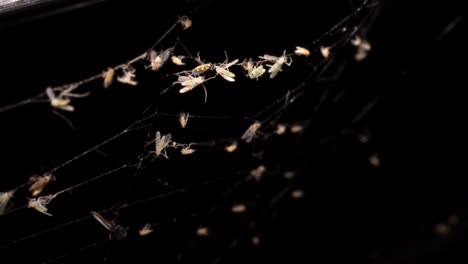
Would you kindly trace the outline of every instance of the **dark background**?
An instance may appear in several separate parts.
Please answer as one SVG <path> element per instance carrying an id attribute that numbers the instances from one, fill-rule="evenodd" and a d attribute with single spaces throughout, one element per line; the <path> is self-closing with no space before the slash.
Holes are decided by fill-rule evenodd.
<path id="1" fill-rule="evenodd" d="M 65 194 L 50 204 L 51 219 L 30 209 L 18 210 L 0 217 L 0 236 L 2 263 L 39 262 L 55 259 L 57 263 L 101 263 L 119 263 L 128 258 L 135 263 L 209 262 L 236 263 L 243 261 L 333 262 L 346 260 L 364 263 L 457 263 L 466 260 L 468 187 L 465 183 L 463 101 L 462 91 L 466 85 L 465 17 L 458 5 L 449 2 L 409 3 L 405 1 L 378 1 L 376 7 L 350 20 L 356 25 L 370 14 L 362 29 L 373 46 L 370 56 L 361 63 L 354 62 L 352 46 L 340 46 L 330 67 L 307 84 L 301 97 L 287 111 L 281 122 L 302 122 L 307 128 L 302 135 L 256 142 L 253 146 L 242 145 L 232 157 L 222 152 L 223 145 L 198 149 L 195 155 L 188 158 L 169 153 L 171 159 L 146 162 L 140 171 L 128 168 Z M 265 1 L 170 1 L 164 2 L 106 1 L 80 6 L 70 0 L 0 15 L 1 105 L 10 104 L 37 94 L 49 85 L 58 85 L 87 77 L 139 54 L 149 47 L 172 25 L 179 15 L 189 14 L 194 23 L 191 29 L 170 34 L 157 48 L 162 49 L 174 45 L 177 34 L 193 54 L 200 51 L 201 57 L 211 61 L 223 61 L 225 49 L 230 58 L 247 58 L 265 54 L 281 54 L 283 50 L 310 43 L 355 9 L 361 3 L 345 1 L 319 1 L 306 8 L 301 1 L 275 2 Z M 45 104 L 32 104 L 0 114 L 2 161 L 1 192 L 26 182 L 29 176 L 47 171 L 107 139 L 142 117 L 145 110 L 175 113 L 185 111 L 202 115 L 236 117 L 232 119 L 191 119 L 186 130 L 179 129 L 176 117 L 159 116 L 143 124 L 153 127 L 131 132 L 57 172 L 57 181 L 47 187 L 45 194 L 53 193 L 128 163 L 138 162 L 148 135 L 157 130 L 173 134 L 175 141 L 192 142 L 238 137 L 252 122 L 251 117 L 307 78 L 314 67 L 295 57 L 294 62 L 274 79 L 251 82 L 240 80 L 231 85 L 220 79 L 208 83 L 208 103 L 204 105 L 202 88 L 185 97 L 173 91 L 162 97 L 158 93 L 173 83 L 174 65 L 157 73 L 143 72 L 141 63 L 136 69 L 140 86 L 130 87 L 116 83 L 107 90 L 95 82 L 82 89 L 94 91 L 91 96 L 73 103 L 78 111 L 66 115 L 75 126 L 73 130 Z M 107 241 L 108 232 L 91 218 L 11 244 L 15 240 L 89 215 L 89 211 L 99 211 L 168 192 L 172 194 L 121 209 L 106 211 L 106 216 L 129 228 L 129 237 L 121 241 Z M 243 180 L 250 170 L 260 164 L 267 165 L 269 177 L 260 183 Z M 438 235 L 433 227 L 454 214 L 460 219 L 447 236 Z M 157 223 L 154 233 L 142 239 L 134 233 L 146 222 Z M 293 201 L 286 195 L 277 201 L 278 195 L 297 188 L 305 190 L 304 200 Z M 230 205 L 240 202 L 249 205 L 249 212 L 238 217 L 229 212 Z M 26 204 L 27 191 L 22 189 L 15 194 L 12 209 Z M 210 226 L 213 234 L 206 238 L 196 237 L 195 230 L 200 226 Z M 367 160 L 375 152 L 381 159 L 381 167 L 372 167 Z M 298 178 L 287 181 L 280 176 L 287 170 L 297 170 Z M 353 121 L 369 104 L 375 107 L 357 121 Z M 338 39 L 332 37 L 321 40 L 319 45 L 330 45 Z M 255 235 L 261 239 L 260 246 L 253 246 L 250 240 Z M 371 139 L 364 145 L 357 139 L 364 134 Z M 261 159 L 251 156 L 262 150 L 266 151 Z M 314 66 L 318 57 L 313 54 L 311 61 Z"/>

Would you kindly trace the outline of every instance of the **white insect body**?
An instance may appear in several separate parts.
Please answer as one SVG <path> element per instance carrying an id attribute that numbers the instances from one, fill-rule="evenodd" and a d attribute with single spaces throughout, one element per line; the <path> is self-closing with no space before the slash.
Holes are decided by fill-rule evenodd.
<path id="1" fill-rule="evenodd" d="M 109 67 L 107 71 L 103 73 L 103 79 L 104 77 L 103 84 L 104 88 L 108 88 L 113 82 L 115 74 L 115 70 Z"/>
<path id="2" fill-rule="evenodd" d="M 290 57 L 286 56 L 286 51 L 284 51 L 283 55 L 280 57 L 273 56 L 265 54 L 264 56 L 260 56 L 260 58 L 268 61 L 274 64 L 267 64 L 268 68 L 269 67 L 268 71 L 270 74 L 270 78 L 274 78 L 282 69 L 283 64 L 290 66 L 292 62 L 292 60 Z"/>
<path id="3" fill-rule="evenodd" d="M 182 85 L 182 89 L 179 90 L 179 93 L 185 93 L 192 90 L 193 89 L 201 84 L 202 84 L 205 82 L 205 78 L 202 76 L 194 77 L 190 75 L 186 76 L 180 76 L 178 77 L 178 81 L 174 83 L 179 83 Z"/>
<path id="4" fill-rule="evenodd" d="M 173 56 L 172 55 L 171 60 L 175 65 L 182 66 L 186 64 L 182 61 L 184 57 L 182 56 Z"/>
<path id="5" fill-rule="evenodd" d="M 264 69 L 263 65 L 257 65 L 259 66 L 254 66 L 252 70 L 248 75 L 250 79 L 257 79 L 263 75 L 266 71 L 266 69 Z"/>
<path id="6" fill-rule="evenodd" d="M 165 50 L 159 54 L 152 50 L 150 53 L 151 69 L 154 71 L 158 71 L 166 62 L 170 57 L 171 56 L 172 48 Z"/>
<path id="7" fill-rule="evenodd" d="M 266 167 L 264 165 L 260 165 L 255 169 L 253 169 L 250 173 L 250 175 L 258 181 L 262 178 L 266 171 Z"/>
<path id="8" fill-rule="evenodd" d="M 153 232 L 153 230 L 151 224 L 145 224 L 139 231 L 139 235 L 141 236 L 145 236 Z"/>
<path id="9" fill-rule="evenodd" d="M 70 99 L 63 96 L 56 96 L 52 88 L 48 87 L 46 90 L 46 95 L 48 96 L 50 103 L 52 107 L 67 111 L 72 112 L 74 111 L 74 107 L 71 105 L 70 104 L 71 100 Z"/>
<path id="10" fill-rule="evenodd" d="M 29 208 L 32 208 L 40 212 L 49 216 L 52 216 L 52 214 L 48 213 L 48 209 L 46 207 L 47 203 L 48 205 L 52 199 L 55 198 L 56 195 L 49 195 L 45 196 L 42 196 L 37 198 L 33 198 L 29 200 L 28 205 Z"/>
<path id="11" fill-rule="evenodd" d="M 193 69 L 192 69 L 191 73 L 194 75 L 199 75 L 211 69 L 214 66 L 210 63 L 205 63 L 207 64 L 202 64 L 198 66 Z"/>
<path id="12" fill-rule="evenodd" d="M 196 232 L 197 235 L 200 236 L 208 236 L 210 234 L 210 230 L 206 227 L 199 227 Z"/>
<path id="13" fill-rule="evenodd" d="M 303 131 L 304 127 L 302 125 L 296 124 L 297 125 L 293 125 L 290 129 L 291 133 L 299 133 Z"/>
<path id="14" fill-rule="evenodd" d="M 191 146 L 188 146 L 181 149 L 181 154 L 184 155 L 189 155 L 195 152 L 196 150 L 189 147 Z"/>
<path id="15" fill-rule="evenodd" d="M 179 118 L 179 122 L 182 128 L 185 128 L 188 122 L 189 116 L 189 114 L 187 113 L 180 113 Z"/>
<path id="16" fill-rule="evenodd" d="M 308 49 L 298 46 L 297 45 L 295 52 L 296 55 L 308 57 L 310 55 L 310 51 Z"/>
<path id="17" fill-rule="evenodd" d="M 118 77 L 117 78 L 118 81 L 122 83 L 127 84 L 134 86 L 135 86 L 139 83 L 134 79 L 135 77 L 135 70 L 131 68 L 124 68 L 123 71 L 123 75 Z"/>
<path id="18" fill-rule="evenodd" d="M 230 153 L 234 152 L 237 149 L 238 145 L 238 144 L 235 140 L 232 144 L 225 147 L 225 150 Z"/>
<path id="19" fill-rule="evenodd" d="M 230 67 L 236 64 L 239 60 L 237 59 L 229 63 L 226 62 L 219 65 L 214 65 L 216 73 L 220 75 L 221 77 L 230 82 L 234 82 L 235 80 L 235 74 L 230 71 L 229 72 L 229 67 Z"/>
<path id="20" fill-rule="evenodd" d="M 168 158 L 166 151 L 166 149 L 169 145 L 171 142 L 171 134 L 167 134 L 161 137 L 161 133 L 158 131 L 156 133 L 155 143 L 156 147 L 155 153 L 157 158 L 160 155 L 162 155 L 167 158 Z"/>
<path id="21" fill-rule="evenodd" d="M 258 130 L 261 126 L 261 124 L 260 122 L 256 122 L 250 126 L 244 133 L 241 138 L 243 139 L 241 140 L 245 140 L 246 143 L 250 143 L 252 141 L 256 134 Z"/>
<path id="22" fill-rule="evenodd" d="M 8 204 L 11 198 L 13 197 L 14 191 L 10 191 L 6 192 L 0 192 L 0 215 L 3 215 Z"/>
<path id="23" fill-rule="evenodd" d="M 330 55 L 330 47 L 322 47 L 324 46 L 320 47 L 320 49 L 321 53 L 324 58 L 328 58 Z"/>
<path id="24" fill-rule="evenodd" d="M 179 23 L 183 28 L 185 30 L 191 27 L 192 25 L 192 21 L 189 17 L 185 16 L 181 16 L 183 17 L 180 17 L 178 21 Z"/>
<path id="25" fill-rule="evenodd" d="M 278 135 L 283 135 L 286 131 L 286 127 L 287 129 L 286 125 L 282 124 L 278 124 L 277 127 L 276 131 L 274 132 Z"/>
<path id="26" fill-rule="evenodd" d="M 52 175 L 50 174 L 46 174 L 42 176 L 32 176 L 29 180 L 29 181 L 31 184 L 30 188 L 28 189 L 32 192 L 32 196 L 36 196 L 40 194 L 50 181 L 56 180 L 54 179 L 56 178 Z"/>

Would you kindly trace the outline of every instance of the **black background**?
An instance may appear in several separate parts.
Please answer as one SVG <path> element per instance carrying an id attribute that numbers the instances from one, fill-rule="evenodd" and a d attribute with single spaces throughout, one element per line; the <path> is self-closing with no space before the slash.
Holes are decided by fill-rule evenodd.
<path id="1" fill-rule="evenodd" d="M 171 159 L 147 163 L 137 175 L 132 167 L 64 195 L 49 206 L 53 219 L 31 210 L 19 210 L 0 217 L 0 246 L 25 236 L 89 215 L 89 211 L 102 211 L 118 202 L 127 203 L 194 185 L 198 187 L 118 211 L 118 215 L 108 214 L 130 230 L 127 240 L 106 242 L 107 232 L 91 218 L 11 245 L 1 250 L 1 263 L 18 263 L 22 260 L 38 263 L 64 255 L 57 263 L 99 262 L 119 263 L 128 258 L 135 263 L 216 261 L 235 264 L 244 261 L 332 262 L 345 260 L 366 263 L 457 263 L 466 260 L 468 187 L 465 183 L 463 90 L 466 86 L 465 18 L 459 6 L 449 2 L 409 3 L 405 1 L 381 1 L 370 13 L 378 15 L 363 27 L 373 47 L 370 56 L 360 64 L 352 60 L 352 47 L 341 47 L 332 66 L 324 76 L 332 80 L 308 83 L 306 92 L 288 111 L 282 122 L 307 121 L 305 134 L 243 147 L 232 158 L 215 148 L 201 148 L 192 159 L 169 154 Z M 193 27 L 179 35 L 191 52 L 211 61 L 223 61 L 225 49 L 230 58 L 246 58 L 266 54 L 277 54 L 311 42 L 360 5 L 346 1 L 320 1 L 306 6 L 300 1 L 277 2 L 263 1 L 168 1 L 164 3 L 125 1 L 107 1 L 63 12 L 59 8 L 71 4 L 66 2 L 1 16 L 1 104 L 6 105 L 37 94 L 49 85 L 58 85 L 87 77 L 139 54 L 149 47 L 172 25 L 179 15 L 188 14 L 194 21 Z M 132 87 L 116 84 L 105 90 L 95 83 L 85 87 L 94 91 L 91 97 L 74 102 L 77 111 L 67 115 L 75 129 L 53 113 L 47 104 L 32 104 L 0 114 L 2 163 L 0 191 L 8 190 L 25 182 L 31 175 L 45 172 L 110 137 L 140 118 L 149 105 L 158 105 L 158 111 L 178 114 L 180 110 L 206 115 L 240 117 L 234 119 L 192 119 L 188 129 L 180 131 L 176 118 L 156 117 L 153 129 L 172 133 L 175 141 L 190 142 L 239 136 L 252 122 L 241 117 L 251 116 L 303 81 L 312 68 L 296 57 L 293 65 L 275 79 L 256 82 L 239 81 L 229 86 L 221 79 L 208 83 L 208 104 L 204 105 L 202 88 L 183 98 L 173 91 L 160 97 L 158 92 L 173 83 L 174 66 L 159 73 L 136 73 L 141 86 Z M 57 182 L 47 187 L 48 195 L 130 162 L 137 162 L 149 130 L 137 130 L 77 161 L 57 173 Z M 246 181 L 233 189 L 237 180 L 261 162 L 266 164 L 271 177 L 261 185 Z M 282 200 L 268 208 L 269 202 L 284 189 L 305 189 L 306 198 L 300 201 Z M 433 226 L 456 214 L 461 222 L 448 236 L 436 235 Z M 230 204 L 243 202 L 255 209 L 244 216 L 233 216 L 229 211 Z M 145 222 L 161 223 L 149 237 L 139 238 L 134 232 Z M 200 224 L 212 227 L 214 235 L 200 239 L 193 233 Z M 13 208 L 26 204 L 26 190 L 19 190 L 13 202 Z M 357 123 L 351 122 L 370 101 L 376 106 Z M 297 170 L 300 177 L 291 182 L 279 177 L 285 170 Z M 383 164 L 377 168 L 369 165 L 368 156 L 377 152 Z M 159 48 L 167 48 L 175 44 L 175 34 L 170 34 Z M 259 161 L 248 154 L 260 149 L 266 150 L 263 160 Z M 260 246 L 252 246 L 249 240 L 256 235 L 261 238 Z M 359 143 L 358 135 L 370 135 L 369 144 Z M 325 38 L 320 45 L 330 45 L 336 40 Z M 104 240 L 101 244 L 88 248 L 82 247 Z M 202 181 L 220 179 L 201 186 Z M 452 30 L 444 31 L 456 20 Z M 214 214 L 205 213 L 215 207 Z M 363 17 L 353 18 L 356 23 Z"/>

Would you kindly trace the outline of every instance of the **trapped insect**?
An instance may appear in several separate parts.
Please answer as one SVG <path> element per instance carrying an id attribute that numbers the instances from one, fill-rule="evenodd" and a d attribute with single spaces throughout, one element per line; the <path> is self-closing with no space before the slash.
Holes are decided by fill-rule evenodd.
<path id="1" fill-rule="evenodd" d="M 271 79 L 275 77 L 282 69 L 283 64 L 290 66 L 292 62 L 292 59 L 286 55 L 286 51 L 284 51 L 282 56 L 278 57 L 270 55 L 265 54 L 264 56 L 260 56 L 258 57 L 274 64 L 266 64 L 269 68 L 268 72 L 270 73 L 270 77 Z"/>
<path id="2" fill-rule="evenodd" d="M 49 195 L 45 196 L 42 196 L 37 198 L 33 198 L 29 200 L 28 205 L 29 208 L 32 208 L 36 210 L 41 213 L 45 214 L 49 216 L 52 216 L 52 214 L 48 213 L 48 208 L 47 210 L 46 205 L 50 203 L 50 201 L 56 197 L 56 195 Z"/>
<path id="3" fill-rule="evenodd" d="M 10 191 L 6 192 L 0 192 L 0 215 L 3 215 L 8 204 L 11 198 L 13 197 L 14 191 Z"/>
<path id="4" fill-rule="evenodd" d="M 185 93 L 192 90 L 193 89 L 206 81 L 204 77 L 203 76 L 195 77 L 194 77 L 190 75 L 186 76 L 180 76 L 178 77 L 178 81 L 173 84 L 179 83 L 182 85 L 182 89 L 179 90 L 179 93 Z"/>
<path id="5" fill-rule="evenodd" d="M 190 146 L 188 146 L 181 149 L 181 154 L 184 155 L 188 155 L 193 153 L 197 150 L 190 148 Z"/>
<path id="6" fill-rule="evenodd" d="M 247 207 L 243 204 L 239 204 L 235 205 L 231 207 L 231 211 L 234 213 L 242 213 L 246 211 L 247 209 Z"/>
<path id="7" fill-rule="evenodd" d="M 173 56 L 172 55 L 171 60 L 175 65 L 182 66 L 186 64 L 182 61 L 184 57 L 182 56 Z"/>
<path id="8" fill-rule="evenodd" d="M 104 77 L 103 84 L 104 88 L 108 88 L 113 82 L 115 74 L 115 70 L 109 67 L 107 71 L 103 73 L 103 79 Z"/>
<path id="9" fill-rule="evenodd" d="M 153 230 L 151 224 L 146 224 L 138 231 L 140 236 L 145 236 L 153 232 Z"/>
<path id="10" fill-rule="evenodd" d="M 185 30 L 191 27 L 192 25 L 192 21 L 189 17 L 185 16 L 181 16 L 183 17 L 180 17 L 178 21 L 183 28 Z"/>
<path id="11" fill-rule="evenodd" d="M 256 122 L 250 126 L 244 133 L 241 138 L 243 141 L 244 139 L 246 143 L 250 143 L 252 141 L 256 134 L 258 130 L 261 126 L 261 124 L 260 122 Z"/>
<path id="12" fill-rule="evenodd" d="M 278 124 L 277 127 L 276 131 L 274 132 L 278 135 L 283 135 L 286 131 L 287 128 L 286 125 L 282 124 Z"/>
<path id="13" fill-rule="evenodd" d="M 168 158 L 166 151 L 166 149 L 169 145 L 171 142 L 171 134 L 167 134 L 161 137 L 161 133 L 158 131 L 156 133 L 155 143 L 156 147 L 155 153 L 157 158 L 160 155 L 162 155 L 167 158 Z"/>
<path id="14" fill-rule="evenodd" d="M 260 165 L 255 169 L 254 169 L 250 172 L 250 176 L 254 178 L 256 179 L 254 180 L 260 181 L 263 176 L 266 172 L 266 167 L 264 165 Z"/>
<path id="15" fill-rule="evenodd" d="M 189 116 L 189 114 L 187 113 L 180 113 L 179 118 L 179 122 L 182 128 L 185 128 L 188 122 Z"/>
<path id="16" fill-rule="evenodd" d="M 235 80 L 235 74 L 230 71 L 229 72 L 229 67 L 230 67 L 236 64 L 239 60 L 237 59 L 229 63 L 227 61 L 219 65 L 214 65 L 216 73 L 220 75 L 221 77 L 230 82 L 234 82 Z"/>
<path id="17" fill-rule="evenodd" d="M 237 149 L 238 145 L 238 144 L 235 140 L 232 144 L 225 147 L 225 150 L 230 153 L 234 152 Z"/>
<path id="18" fill-rule="evenodd" d="M 91 214 L 94 218 L 97 221 L 105 228 L 109 231 L 109 240 L 121 240 L 127 237 L 128 233 L 126 228 L 122 227 L 121 225 L 117 225 L 114 221 L 109 221 L 102 216 L 102 215 L 98 213 L 93 211 Z"/>
<path id="19" fill-rule="evenodd" d="M 320 46 L 320 51 L 322 55 L 324 58 L 328 58 L 330 55 L 330 47 L 326 47 L 322 46 L 321 48 Z"/>
<path id="20" fill-rule="evenodd" d="M 118 77 L 117 78 L 118 81 L 122 83 L 127 84 L 134 86 L 135 86 L 139 83 L 134 79 L 135 77 L 135 69 L 134 69 L 130 67 L 127 67 L 123 69 L 123 75 Z"/>
<path id="21" fill-rule="evenodd" d="M 296 55 L 308 57 L 310 55 L 310 51 L 308 49 L 298 46 L 297 45 L 295 52 Z"/>
<path id="22" fill-rule="evenodd" d="M 206 227 L 199 227 L 196 232 L 197 235 L 200 236 L 209 236 L 210 232 L 210 230 Z"/>
<path id="23" fill-rule="evenodd" d="M 32 193 L 32 196 L 36 196 L 40 194 L 50 181 L 56 180 L 54 179 L 56 178 L 52 175 L 50 174 L 46 174 L 42 176 L 32 176 L 29 180 L 29 181 L 31 185 L 29 189 Z"/>
<path id="24" fill-rule="evenodd" d="M 70 99 L 59 95 L 60 96 L 56 96 L 52 88 L 48 87 L 47 89 L 46 87 L 46 95 L 48 96 L 50 103 L 52 107 L 60 109 L 66 111 L 72 112 L 74 111 L 74 107 L 71 105 L 70 104 L 71 100 Z"/>
<path id="25" fill-rule="evenodd" d="M 157 54 L 157 52 L 153 50 L 150 53 L 149 57 L 151 64 L 151 69 L 154 71 L 158 71 L 166 62 L 170 57 L 172 52 L 172 48 L 165 50 L 159 54 Z"/>

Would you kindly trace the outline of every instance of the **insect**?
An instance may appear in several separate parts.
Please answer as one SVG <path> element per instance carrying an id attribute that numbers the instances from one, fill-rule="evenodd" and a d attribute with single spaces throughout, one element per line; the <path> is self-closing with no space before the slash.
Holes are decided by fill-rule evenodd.
<path id="1" fill-rule="evenodd" d="M 298 46 L 297 45 L 295 52 L 296 55 L 308 57 L 310 55 L 310 51 L 308 49 Z"/>
<path id="2" fill-rule="evenodd" d="M 303 131 L 304 127 L 302 125 L 296 124 L 297 125 L 293 125 L 290 129 L 291 133 L 299 133 Z"/>
<path id="3" fill-rule="evenodd" d="M 282 69 L 283 64 L 290 66 L 292 62 L 292 60 L 290 57 L 286 56 L 286 51 L 284 51 L 282 56 L 280 57 L 273 56 L 265 54 L 264 56 L 260 56 L 260 58 L 270 62 L 274 64 L 266 64 L 269 68 L 268 72 L 270 73 L 270 77 L 271 79 L 275 77 Z"/>
<path id="4" fill-rule="evenodd" d="M 45 196 L 42 196 L 37 198 L 33 198 L 29 200 L 28 205 L 29 208 L 32 208 L 40 212 L 49 216 L 52 216 L 52 214 L 48 213 L 48 208 L 47 210 L 46 205 L 50 203 L 51 200 L 55 198 L 56 195 L 49 195 Z"/>
<path id="5" fill-rule="evenodd" d="M 161 137 L 161 133 L 158 131 L 156 133 L 155 143 L 156 147 L 155 153 L 157 158 L 160 155 L 162 155 L 167 158 L 168 158 L 166 151 L 166 149 L 169 145 L 171 142 L 171 134 L 167 134 Z"/>
<path id="6" fill-rule="evenodd" d="M 298 189 L 291 192 L 291 197 L 294 199 L 298 199 L 303 198 L 305 194 L 304 191 Z"/>
<path id="7" fill-rule="evenodd" d="M 265 173 L 266 171 L 266 167 L 264 165 L 260 165 L 255 169 L 254 169 L 250 172 L 250 176 L 251 176 L 257 180 L 258 181 L 260 180 Z"/>
<path id="8" fill-rule="evenodd" d="M 202 64 L 196 67 L 191 71 L 193 75 L 199 75 L 211 69 L 213 65 L 210 63 L 205 63 L 207 64 Z"/>
<path id="9" fill-rule="evenodd" d="M 236 205 L 235 205 L 231 207 L 231 211 L 234 213 L 242 213 L 246 211 L 247 207 L 243 204 L 238 204 Z"/>
<path id="10" fill-rule="evenodd" d="M 368 54 L 371 49 L 371 45 L 370 44 L 367 40 L 363 39 L 357 35 L 351 40 L 351 44 L 357 47 L 357 51 L 355 55 L 355 59 L 358 61 L 360 61 L 366 58 Z"/>
<path id="11" fill-rule="evenodd" d="M 172 55 L 171 60 L 175 65 L 182 66 L 186 64 L 182 61 L 184 57 L 182 56 L 173 56 Z"/>
<path id="12" fill-rule="evenodd" d="M 135 86 L 139 83 L 135 80 L 134 81 L 135 75 L 135 69 L 128 67 L 127 67 L 123 69 L 123 75 L 118 77 L 117 78 L 118 81 L 122 83 L 127 84 L 134 86 Z"/>
<path id="13" fill-rule="evenodd" d="M 225 147 L 225 150 L 230 153 L 234 152 L 237 149 L 238 145 L 238 144 L 235 140 L 232 144 Z"/>
<path id="14" fill-rule="evenodd" d="M 201 60 L 200 55 L 199 53 L 198 53 L 196 58 L 194 58 L 200 65 L 191 70 L 191 74 L 195 75 L 199 75 L 211 69 L 212 69 L 213 65 L 210 63 L 205 63 Z"/>
<path id="15" fill-rule="evenodd" d="M 241 138 L 243 141 L 244 139 L 246 143 L 250 143 L 252 141 L 258 130 L 261 126 L 261 124 L 260 122 L 256 122 L 250 126 L 244 133 Z"/>
<path id="16" fill-rule="evenodd" d="M 115 70 L 111 68 L 107 68 L 109 69 L 103 73 L 103 79 L 104 77 L 103 84 L 104 88 L 108 88 L 113 82 L 115 74 Z"/>
<path id="17" fill-rule="evenodd" d="M 208 236 L 210 233 L 209 229 L 206 227 L 199 227 L 196 232 L 197 235 L 200 236 Z"/>
<path id="18" fill-rule="evenodd" d="M 71 100 L 68 98 L 64 96 L 58 95 L 60 96 L 56 96 L 52 88 L 48 87 L 46 90 L 46 93 L 49 99 L 50 103 L 52 107 L 67 111 L 72 112 L 74 111 L 74 107 L 71 105 L 70 104 Z"/>
<path id="19" fill-rule="evenodd" d="M 180 113 L 179 118 L 179 122 L 182 128 L 185 128 L 188 122 L 189 116 L 189 114 L 187 113 Z"/>
<path id="20" fill-rule="evenodd" d="M 258 80 L 258 78 L 262 76 L 266 71 L 261 63 L 262 62 L 257 62 L 254 66 L 254 64 L 251 59 L 244 61 L 242 64 L 243 67 L 247 72 L 246 76 L 250 78 L 250 79 L 254 79 Z"/>
<path id="21" fill-rule="evenodd" d="M 189 17 L 185 16 L 183 16 L 179 18 L 178 22 L 183 28 L 185 30 L 191 27 L 192 25 L 192 21 Z"/>
<path id="22" fill-rule="evenodd" d="M 190 148 L 190 146 L 188 146 L 181 149 L 181 154 L 184 155 L 188 155 L 193 153 L 197 150 Z"/>
<path id="23" fill-rule="evenodd" d="M 322 55 L 324 58 L 328 58 L 330 54 L 330 47 L 326 47 L 322 46 L 321 48 L 320 46 L 320 51 Z"/>
<path id="24" fill-rule="evenodd" d="M 154 71 L 158 71 L 166 62 L 170 57 L 171 56 L 172 48 L 165 50 L 158 55 L 156 52 L 157 51 L 152 50 L 150 53 L 149 58 L 151 62 L 151 69 Z"/>
<path id="25" fill-rule="evenodd" d="M 0 195 L 0 215 L 3 215 L 8 204 L 11 198 L 13 197 L 14 191 L 9 191 L 7 192 L 1 192 Z"/>
<path id="26" fill-rule="evenodd" d="M 54 179 L 56 178 L 52 175 L 50 174 L 46 174 L 42 176 L 32 176 L 29 180 L 29 181 L 31 184 L 30 188 L 28 189 L 32 192 L 32 196 L 36 196 L 40 194 L 50 181 L 56 180 Z"/>
<path id="27" fill-rule="evenodd" d="M 230 67 L 236 64 L 239 60 L 237 59 L 229 63 L 228 62 L 227 60 L 223 63 L 219 65 L 215 65 L 215 70 L 217 74 L 221 75 L 221 77 L 230 82 L 234 82 L 235 80 L 235 74 L 230 71 L 229 72 L 229 67 Z"/>
<path id="28" fill-rule="evenodd" d="M 278 135 L 281 135 L 285 133 L 286 131 L 286 127 L 287 129 L 286 125 L 282 124 L 278 124 L 277 127 L 276 131 L 274 132 Z"/>
<path id="29" fill-rule="evenodd" d="M 182 85 L 182 89 L 179 90 L 179 93 L 185 93 L 192 90 L 193 89 L 199 85 L 204 83 L 206 81 L 204 77 L 203 76 L 195 77 L 194 77 L 190 75 L 186 76 L 180 76 L 178 77 L 178 81 L 173 84 L 179 83 Z"/>
<path id="30" fill-rule="evenodd" d="M 146 224 L 138 231 L 140 236 L 145 236 L 153 232 L 153 230 L 151 224 Z"/>

